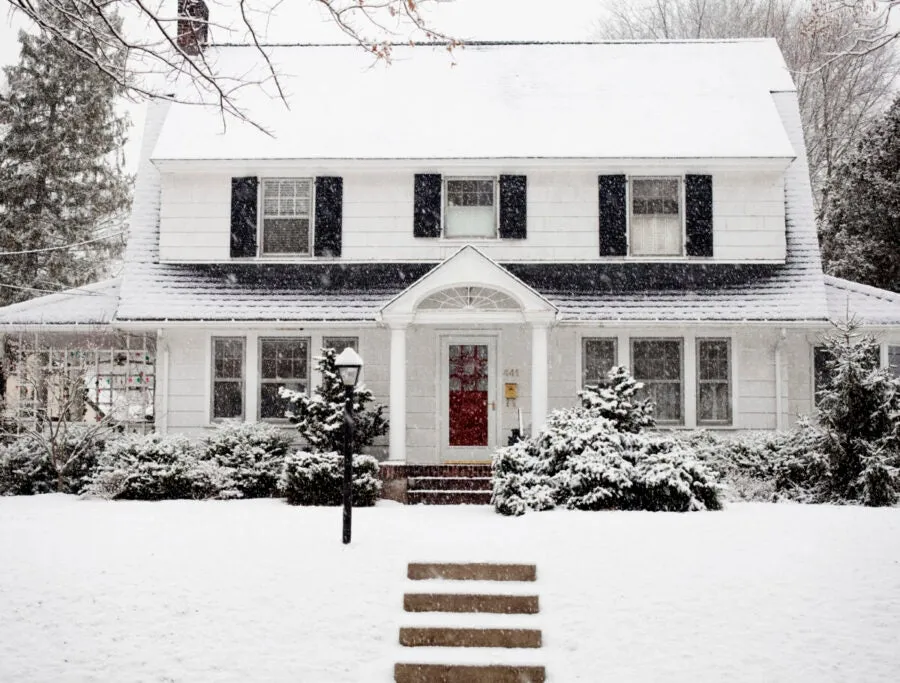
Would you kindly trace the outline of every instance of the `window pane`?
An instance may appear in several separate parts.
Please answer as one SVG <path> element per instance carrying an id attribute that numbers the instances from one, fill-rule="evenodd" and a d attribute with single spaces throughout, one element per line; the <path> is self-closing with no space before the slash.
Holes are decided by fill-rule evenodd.
<path id="1" fill-rule="evenodd" d="M 358 352 L 358 337 L 323 337 L 323 347 L 333 349 L 338 354 L 347 348 L 352 348 L 353 350 Z"/>
<path id="2" fill-rule="evenodd" d="M 306 339 L 287 338 L 283 339 L 260 339 L 261 375 L 262 379 L 307 379 L 308 363 L 308 343 Z"/>
<path id="3" fill-rule="evenodd" d="M 830 373 L 827 366 L 830 356 L 830 354 L 824 346 L 818 346 L 814 348 L 814 394 L 816 406 L 818 405 L 820 397 L 820 392 L 827 388 L 830 382 Z"/>
<path id="4" fill-rule="evenodd" d="M 647 383 L 645 394 L 650 396 L 654 401 L 656 405 L 656 409 L 655 414 L 658 421 L 663 422 L 681 422 L 681 390 L 680 383 Z"/>
<path id="5" fill-rule="evenodd" d="M 243 383 L 239 381 L 216 381 L 214 384 L 213 401 L 213 418 L 240 418 L 243 414 L 243 406 L 242 401 L 243 393 L 242 389 Z"/>
<path id="6" fill-rule="evenodd" d="M 281 419 L 285 418 L 285 413 L 290 407 L 289 401 L 279 395 L 280 389 L 283 387 L 297 391 L 306 391 L 306 386 L 305 382 L 301 383 L 293 382 L 266 382 L 261 385 L 260 398 L 260 419 Z"/>
<path id="7" fill-rule="evenodd" d="M 641 393 L 641 397 L 650 397 L 656 404 L 656 417 L 659 422 L 681 422 L 683 418 L 681 401 L 682 389 L 681 375 L 682 371 L 682 346 L 680 340 L 632 340 L 632 356 L 633 374 L 636 380 L 643 382 L 645 386 Z"/>
<path id="8" fill-rule="evenodd" d="M 263 181 L 263 217 L 268 218 L 310 218 L 312 180 L 308 179 L 267 179 Z"/>
<path id="9" fill-rule="evenodd" d="M 214 340 L 214 378 L 231 379 L 243 379 L 244 340 L 239 338 L 219 338 Z"/>
<path id="10" fill-rule="evenodd" d="M 468 179 L 466 180 L 447 180 L 447 204 L 451 207 L 492 207 L 494 203 L 494 179 Z"/>
<path id="11" fill-rule="evenodd" d="M 698 340 L 697 344 L 698 354 L 698 375 L 700 380 L 720 380 L 725 381 L 729 380 L 728 346 L 727 340 Z"/>
<path id="12" fill-rule="evenodd" d="M 631 223 L 631 254 L 636 255 L 676 256 L 682 254 L 682 233 L 680 215 L 647 214 L 649 215 L 633 215 Z"/>
<path id="13" fill-rule="evenodd" d="M 595 385 L 605 381 L 609 370 L 616 364 L 616 339 L 583 339 L 582 365 L 583 379 L 583 385 Z"/>
<path id="14" fill-rule="evenodd" d="M 888 366 L 892 374 L 896 377 L 900 377 L 900 346 L 888 346 Z"/>
<path id="15" fill-rule="evenodd" d="M 269 254 L 290 253 L 305 254 L 309 253 L 309 218 L 266 218 L 264 222 L 263 237 L 263 252 Z"/>
<path id="16" fill-rule="evenodd" d="M 710 383 L 699 384 L 698 393 L 698 422 L 730 422 L 730 403 L 728 385 L 724 383 Z"/>

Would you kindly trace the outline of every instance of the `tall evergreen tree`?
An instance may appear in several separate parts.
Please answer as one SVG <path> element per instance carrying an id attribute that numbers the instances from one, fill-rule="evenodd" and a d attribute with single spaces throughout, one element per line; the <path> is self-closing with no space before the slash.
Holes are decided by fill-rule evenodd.
<path id="1" fill-rule="evenodd" d="M 821 234 L 823 257 L 831 274 L 900 293 L 900 97 L 884 115 L 874 123 L 852 153 L 839 165 L 830 183 L 829 204 Z"/>
<path id="2" fill-rule="evenodd" d="M 56 248 L 96 239 L 99 230 L 124 212 L 129 202 L 129 180 L 122 170 L 121 153 L 128 124 L 127 118 L 116 112 L 116 100 L 123 90 L 109 75 L 98 68 L 92 56 L 102 55 L 107 63 L 126 65 L 124 49 L 114 40 L 104 40 L 122 21 L 112 14 L 90 17 L 91 33 L 81 24 L 69 23 L 68 39 L 85 47 L 86 55 L 77 54 L 59 37 L 46 32 L 20 33 L 21 54 L 18 64 L 4 69 L 7 82 L 6 92 L 0 95 L 0 304 L 5 305 L 41 294 L 41 290 L 56 290 L 85 284 L 101 274 L 109 252 L 109 242 L 96 242 L 63 249 Z M 73 0 L 38 1 L 42 11 L 54 15 L 76 10 Z"/>

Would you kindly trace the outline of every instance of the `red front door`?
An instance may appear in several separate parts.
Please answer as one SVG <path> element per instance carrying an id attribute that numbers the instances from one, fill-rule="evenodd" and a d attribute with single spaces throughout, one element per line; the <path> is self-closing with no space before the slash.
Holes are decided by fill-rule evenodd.
<path id="1" fill-rule="evenodd" d="M 449 445 L 484 447 L 488 445 L 488 346 L 480 344 L 449 344 Z"/>

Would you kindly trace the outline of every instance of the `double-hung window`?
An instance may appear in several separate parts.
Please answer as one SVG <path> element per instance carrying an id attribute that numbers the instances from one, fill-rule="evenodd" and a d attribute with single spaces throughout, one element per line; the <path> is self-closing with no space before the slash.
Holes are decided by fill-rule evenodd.
<path id="1" fill-rule="evenodd" d="M 337 354 L 339 354 L 347 348 L 351 348 L 355 351 L 359 351 L 358 337 L 324 337 L 322 347 L 329 349 L 334 349 Z"/>
<path id="2" fill-rule="evenodd" d="M 682 424 L 684 420 L 682 407 L 683 365 L 683 347 L 681 339 L 631 339 L 633 377 L 644 384 L 642 396 L 653 400 L 656 405 L 656 419 L 659 424 Z"/>
<path id="3" fill-rule="evenodd" d="M 212 342 L 213 368 L 212 404 L 211 411 L 213 419 L 244 418 L 244 396 L 245 374 L 244 370 L 245 348 L 245 341 L 243 337 L 213 337 Z"/>
<path id="4" fill-rule="evenodd" d="M 497 184 L 495 178 L 485 177 L 481 178 L 447 178 L 445 188 L 445 198 L 446 208 L 444 222 L 444 236 L 448 238 L 459 238 L 468 237 L 491 238 L 497 235 Z"/>
<path id="5" fill-rule="evenodd" d="M 285 413 L 289 408 L 289 401 L 280 395 L 280 389 L 285 388 L 300 392 L 306 392 L 309 385 L 309 340 L 304 338 L 274 337 L 274 338 L 259 338 L 260 375 L 259 418 L 263 420 L 276 420 L 285 418 Z"/>
<path id="6" fill-rule="evenodd" d="M 630 224 L 630 254 L 637 256 L 681 256 L 683 252 L 683 240 L 681 198 L 681 180 L 677 177 L 636 177 L 631 179 L 630 187 L 631 199 Z"/>
<path id="7" fill-rule="evenodd" d="M 270 178 L 262 180 L 262 199 L 261 254 L 266 255 L 307 255 L 311 254 L 312 230 L 312 207 L 313 183 L 311 178 Z"/>
<path id="8" fill-rule="evenodd" d="M 697 366 L 697 423 L 701 425 L 726 425 L 731 423 L 730 376 L 730 364 L 729 341 L 725 339 L 697 339 L 696 344 Z"/>
<path id="9" fill-rule="evenodd" d="M 582 343 L 582 387 L 602 385 L 606 383 L 609 370 L 617 364 L 617 340 L 613 338 L 583 338 Z"/>

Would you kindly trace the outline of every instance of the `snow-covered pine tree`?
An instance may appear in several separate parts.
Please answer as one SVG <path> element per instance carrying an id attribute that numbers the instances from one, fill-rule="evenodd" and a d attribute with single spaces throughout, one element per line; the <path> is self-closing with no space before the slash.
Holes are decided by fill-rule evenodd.
<path id="1" fill-rule="evenodd" d="M 879 367 L 879 344 L 873 336 L 861 333 L 857 322 L 852 320 L 835 324 L 835 331 L 823 340 L 828 355 L 829 382 L 819 394 L 817 420 L 820 431 L 820 449 L 828 457 L 831 493 L 841 500 L 859 500 L 868 505 L 890 505 L 896 500 L 896 466 L 900 464 L 900 382 L 887 369 Z"/>
<path id="2" fill-rule="evenodd" d="M 822 252 L 828 273 L 900 293 L 900 97 L 883 116 L 870 127 L 854 151 L 839 164 L 828 187 L 828 201 L 821 231 Z"/>
<path id="3" fill-rule="evenodd" d="M 651 399 L 639 399 L 638 394 L 644 385 L 634 379 L 626 368 L 618 366 L 610 369 L 606 383 L 598 386 L 587 386 L 579 394 L 583 408 L 588 409 L 591 413 L 610 420 L 618 431 L 636 433 L 655 426 L 655 420 L 653 416 L 654 405 Z"/>
<path id="4" fill-rule="evenodd" d="M 130 182 L 122 170 L 121 154 L 128 122 L 114 107 L 122 89 L 87 56 L 78 55 L 65 40 L 69 39 L 124 69 L 126 51 L 116 40 L 102 41 L 102 36 L 112 34 L 103 17 L 115 28 L 122 25 L 110 2 L 102 13 L 85 15 L 81 21 L 90 23 L 90 33 L 78 22 L 62 21 L 64 12 L 79 12 L 74 0 L 40 0 L 34 4 L 65 27 L 68 35 L 59 36 L 43 31 L 20 34 L 21 52 L 18 64 L 5 68 L 6 88 L 0 95 L 0 252 L 28 252 L 0 257 L 0 306 L 41 294 L 40 290 L 57 290 L 88 283 L 103 271 L 104 262 L 109 258 L 109 244 L 93 243 L 62 250 L 53 248 L 91 240 L 102 227 L 128 208 Z"/>
<path id="5" fill-rule="evenodd" d="M 345 391 L 335 364 L 337 353 L 333 348 L 322 348 L 322 355 L 316 358 L 317 366 L 322 378 L 321 382 L 311 394 L 282 389 L 282 395 L 290 401 L 291 407 L 287 414 L 309 446 L 311 451 L 320 453 L 343 452 L 343 422 L 345 399 Z M 361 453 L 363 448 L 372 444 L 375 438 L 387 433 L 388 423 L 383 416 L 383 405 L 373 402 L 373 393 L 362 385 L 356 385 L 353 396 L 355 427 L 352 447 L 353 453 Z"/>

